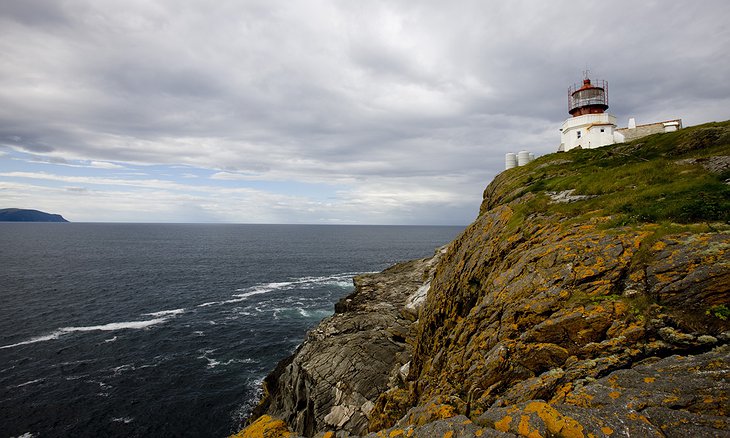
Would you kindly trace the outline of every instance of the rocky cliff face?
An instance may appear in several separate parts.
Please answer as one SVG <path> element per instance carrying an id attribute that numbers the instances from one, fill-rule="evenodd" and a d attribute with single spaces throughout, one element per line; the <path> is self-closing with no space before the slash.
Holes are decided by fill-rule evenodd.
<path id="1" fill-rule="evenodd" d="M 729 433 L 728 408 L 730 281 L 730 124 L 726 122 L 693 128 L 612 147 L 552 155 L 499 175 L 486 189 L 479 217 L 435 259 L 400 265 L 377 276 L 361 278 L 355 294 L 337 305 L 340 313 L 317 327 L 291 361 L 280 366 L 266 382 L 267 396 L 258 410 L 282 419 L 299 435 L 363 435 L 368 427 L 374 436 L 722 436 Z M 406 303 L 426 294 L 422 309 Z"/>
<path id="2" fill-rule="evenodd" d="M 321 430 L 344 430 L 357 434 L 367 433 L 372 409 L 380 394 L 397 385 L 405 378 L 408 369 L 403 367 L 410 359 L 412 349 L 407 340 L 415 336 L 413 321 L 419 307 L 418 292 L 429 280 L 434 263 L 438 260 L 439 253 L 432 258 L 398 264 L 378 274 L 361 275 L 355 278 L 355 291 L 338 302 L 335 307 L 336 313 L 323 321 L 309 333 L 305 341 L 293 356 L 279 364 L 277 368 L 264 382 L 266 396 L 254 414 L 267 414 L 286 421 L 297 434 L 310 436 Z"/>

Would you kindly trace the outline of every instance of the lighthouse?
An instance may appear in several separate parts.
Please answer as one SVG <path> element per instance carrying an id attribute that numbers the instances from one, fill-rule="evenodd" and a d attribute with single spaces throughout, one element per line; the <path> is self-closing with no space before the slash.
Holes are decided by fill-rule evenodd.
<path id="1" fill-rule="evenodd" d="M 561 143 L 557 151 L 568 151 L 574 148 L 596 148 L 624 141 L 623 135 L 616 131 L 616 117 L 607 113 L 608 105 L 608 82 L 604 80 L 591 81 L 586 71 L 582 84 L 573 85 L 568 91 L 568 113 L 572 116 L 565 121 L 560 129 L 561 133 Z"/>

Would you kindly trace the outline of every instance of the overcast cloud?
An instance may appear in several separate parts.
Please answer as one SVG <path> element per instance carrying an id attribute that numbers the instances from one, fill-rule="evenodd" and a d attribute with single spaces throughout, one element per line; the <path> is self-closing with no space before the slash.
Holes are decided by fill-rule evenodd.
<path id="1" fill-rule="evenodd" d="M 560 123 L 567 117 L 566 92 L 588 66 L 592 77 L 609 80 L 610 110 L 624 126 L 631 115 L 639 124 L 682 117 L 685 126 L 730 118 L 729 1 L 574 2 L 570 1 L 252 1 L 63 1 L 19 0 L 0 2 L 0 207 L 34 208 L 61 214 L 73 221 L 434 224 L 466 224 L 476 216 L 483 188 L 503 168 L 504 152 L 526 149 L 540 155 L 557 150 Z"/>

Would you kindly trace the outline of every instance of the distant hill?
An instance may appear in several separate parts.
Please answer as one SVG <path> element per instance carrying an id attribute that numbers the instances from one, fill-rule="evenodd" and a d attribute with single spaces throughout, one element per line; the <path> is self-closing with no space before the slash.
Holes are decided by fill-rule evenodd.
<path id="1" fill-rule="evenodd" d="M 36 210 L 28 209 L 6 208 L 8 209 L 0 209 L 0 222 L 69 222 L 59 214 L 50 214 Z"/>

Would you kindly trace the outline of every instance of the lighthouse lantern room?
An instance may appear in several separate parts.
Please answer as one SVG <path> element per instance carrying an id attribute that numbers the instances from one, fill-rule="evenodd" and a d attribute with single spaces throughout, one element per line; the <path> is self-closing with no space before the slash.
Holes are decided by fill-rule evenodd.
<path id="1" fill-rule="evenodd" d="M 576 117 L 585 114 L 597 114 L 604 113 L 608 106 L 608 83 L 604 80 L 595 81 L 596 83 L 592 83 L 590 79 L 586 77 L 583 81 L 582 85 L 579 89 L 576 84 L 569 88 L 568 98 L 569 112 L 572 116 Z"/>
<path id="2" fill-rule="evenodd" d="M 558 151 L 567 151 L 576 147 L 587 148 L 595 148 L 623 141 L 623 135 L 616 131 L 616 117 L 605 112 L 608 108 L 608 83 L 604 80 L 591 81 L 586 72 L 582 84 L 571 86 L 568 91 L 568 112 L 572 117 L 566 120 L 561 127 L 561 142 Z"/>

